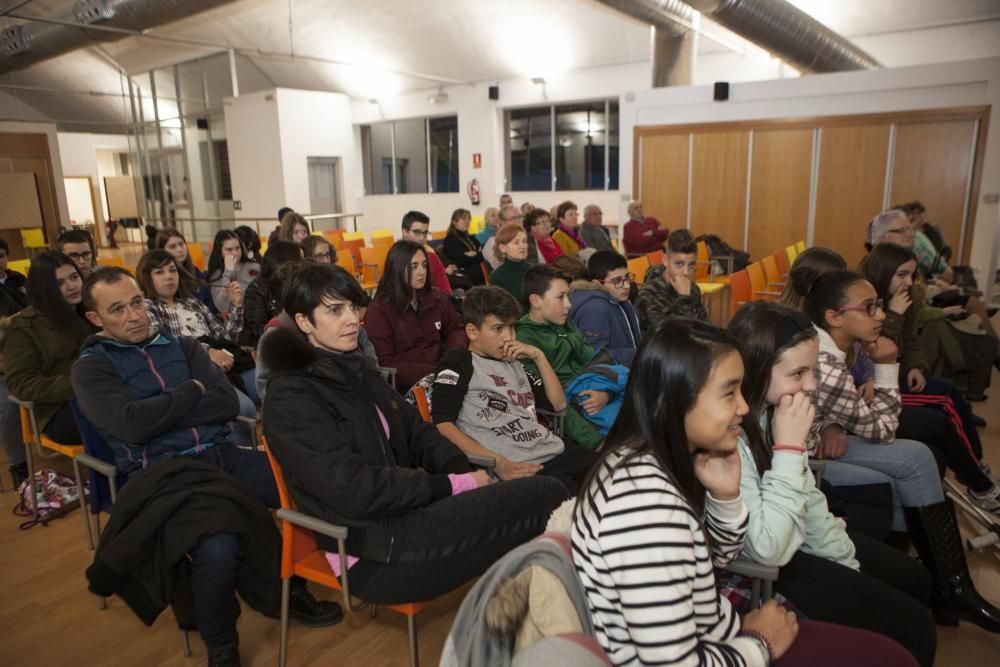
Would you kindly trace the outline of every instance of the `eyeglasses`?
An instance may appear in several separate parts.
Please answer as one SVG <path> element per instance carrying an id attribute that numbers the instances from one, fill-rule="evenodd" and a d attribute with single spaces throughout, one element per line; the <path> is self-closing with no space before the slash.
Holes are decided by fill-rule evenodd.
<path id="1" fill-rule="evenodd" d="M 635 282 L 635 276 L 632 272 L 627 274 L 619 277 L 604 281 L 605 283 L 609 283 L 613 286 L 617 288 L 622 287 L 626 285 L 630 285 Z"/>
<path id="2" fill-rule="evenodd" d="M 314 259 L 323 259 L 332 260 L 332 253 L 328 251 L 327 252 L 315 253 L 313 256 Z"/>
<path id="3" fill-rule="evenodd" d="M 414 236 L 427 236 L 429 232 L 429 230 L 415 230 L 411 229 L 410 234 Z"/>
<path id="4" fill-rule="evenodd" d="M 856 306 L 846 307 L 838 309 L 838 312 L 866 312 L 869 317 L 875 317 L 880 310 L 883 310 L 884 303 L 882 299 L 878 299 L 873 302 Z"/>
<path id="5" fill-rule="evenodd" d="M 908 227 L 890 229 L 885 232 L 887 234 L 891 233 L 905 235 L 910 235 L 915 234 L 915 229 L 911 226 L 906 226 Z"/>
<path id="6" fill-rule="evenodd" d="M 67 256 L 75 262 L 88 260 L 92 259 L 93 255 L 92 251 L 87 251 L 79 253 L 68 253 Z"/>

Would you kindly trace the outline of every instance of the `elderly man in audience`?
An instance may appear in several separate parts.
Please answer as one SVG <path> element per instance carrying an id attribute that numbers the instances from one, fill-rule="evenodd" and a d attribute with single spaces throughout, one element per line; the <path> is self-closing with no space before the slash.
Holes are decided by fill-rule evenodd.
<path id="1" fill-rule="evenodd" d="M 81 412 L 96 428 L 112 449 L 119 472 L 127 474 L 182 456 L 215 466 L 235 477 L 249 493 L 270 508 L 279 506 L 276 486 L 264 453 L 239 447 L 231 439 L 230 423 L 239 413 L 239 404 L 233 387 L 196 338 L 164 334 L 151 327 L 145 301 L 135 280 L 125 269 L 105 266 L 93 272 L 82 288 L 87 319 L 103 331 L 87 339 L 70 375 Z M 209 665 L 239 665 L 236 622 L 241 610 L 236 598 L 236 571 L 241 558 L 241 543 L 235 534 L 223 533 L 201 538 L 191 551 L 191 587 L 196 622 L 209 653 Z M 291 600 L 292 616 L 309 626 L 333 625 L 343 617 L 337 603 L 316 601 L 307 590 L 303 580 L 293 580 Z"/>
<path id="2" fill-rule="evenodd" d="M 630 219 L 624 226 L 622 235 L 626 256 L 640 255 L 664 249 L 664 245 L 669 234 L 669 230 L 661 225 L 657 219 L 644 216 L 642 203 L 638 201 L 631 201 L 626 209 Z"/>
<path id="3" fill-rule="evenodd" d="M 580 228 L 580 234 L 586 243 L 588 247 L 593 248 L 597 251 L 615 251 L 610 239 L 610 235 L 607 229 L 602 226 L 603 217 L 603 213 L 600 207 L 595 204 L 588 204 L 583 211 L 583 222 Z"/>
<path id="4" fill-rule="evenodd" d="M 499 228 L 509 224 L 522 225 L 523 216 L 520 210 L 512 204 L 509 204 L 501 207 L 499 218 Z M 482 250 L 483 257 L 488 261 L 492 269 L 496 269 L 501 263 L 495 253 L 495 235 L 488 239 Z M 504 196 L 509 198 L 509 194 Z"/>

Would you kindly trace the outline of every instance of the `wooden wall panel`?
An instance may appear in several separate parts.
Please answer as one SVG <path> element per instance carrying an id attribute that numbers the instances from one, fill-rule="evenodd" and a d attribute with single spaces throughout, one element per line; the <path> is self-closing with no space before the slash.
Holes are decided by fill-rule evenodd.
<path id="1" fill-rule="evenodd" d="M 886 124 L 880 124 L 821 128 L 820 137 L 820 154 L 813 245 L 831 248 L 842 254 L 850 266 L 855 266 L 865 254 L 864 244 L 868 221 L 882 210 L 890 127 Z"/>
<path id="2" fill-rule="evenodd" d="M 672 230 L 686 226 L 687 208 L 689 135 L 685 134 L 648 136 L 642 138 L 642 148 L 640 172 L 641 196 L 645 215 L 657 218 L 663 225 Z"/>
<path id="3" fill-rule="evenodd" d="M 749 253 L 755 261 L 807 237 L 812 159 L 813 129 L 782 130 L 754 131 L 751 173 Z"/>
<path id="4" fill-rule="evenodd" d="M 24 173 L 4 174 L 0 173 L 0 201 L 4 202 L 0 210 L 0 228 L 13 230 L 27 228 L 42 228 L 43 222 L 38 191 L 34 175 L 30 173 Z"/>
<path id="5" fill-rule="evenodd" d="M 744 243 L 749 135 L 749 131 L 732 131 L 728 132 L 704 132 L 696 133 L 693 140 L 691 203 L 691 231 L 694 236 L 709 233 L 715 234 L 734 247 L 742 248 Z"/>
<path id="6" fill-rule="evenodd" d="M 973 168 L 974 157 L 972 143 L 976 120 L 961 120 L 901 124 L 897 126 L 890 206 L 918 199 L 927 207 L 926 221 L 940 225 L 946 240 L 954 249 L 956 259 L 960 251 L 959 246 L 963 211 L 969 174 Z"/>

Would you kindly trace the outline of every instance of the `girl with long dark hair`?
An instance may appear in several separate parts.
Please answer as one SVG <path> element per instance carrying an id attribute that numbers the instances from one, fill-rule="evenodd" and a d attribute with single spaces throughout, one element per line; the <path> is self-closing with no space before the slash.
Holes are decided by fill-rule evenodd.
<path id="1" fill-rule="evenodd" d="M 485 285 L 485 278 L 483 273 L 482 264 L 485 260 L 482 254 L 482 247 L 477 238 L 469 234 L 469 228 L 471 220 L 471 212 L 465 209 L 456 209 L 453 213 L 443 244 L 442 251 L 449 263 L 456 265 L 473 286 Z"/>
<path id="2" fill-rule="evenodd" d="M 397 369 L 396 382 L 399 390 L 403 393 L 424 376 L 433 372 L 445 351 L 468 344 L 461 318 L 446 296 L 430 284 L 426 252 L 418 245 L 409 241 L 397 241 L 390 249 L 372 302 L 365 317 L 365 328 L 381 365 Z"/>
<path id="3" fill-rule="evenodd" d="M 582 579 L 597 639 L 614 664 L 765 665 L 780 658 L 783 665 L 808 664 L 820 655 L 830 664 L 914 664 L 908 653 L 890 640 L 870 632 L 801 620 L 772 601 L 740 619 L 717 589 L 714 571 L 736 558 L 744 543 L 749 513 L 740 495 L 740 456 L 737 449 L 741 420 L 749 412 L 740 390 L 744 369 L 736 341 L 725 332 L 699 321 L 676 319 L 666 322 L 643 340 L 634 358 L 622 409 L 608 436 L 601 457 L 582 486 L 574 513 L 571 537 L 577 573 Z"/>
<path id="4" fill-rule="evenodd" d="M 742 423 L 744 433 L 740 438 L 741 494 L 749 510 L 749 524 L 743 553 L 753 561 L 782 568 L 774 588 L 811 619 L 869 629 L 891 637 L 907 648 L 921 665 L 932 666 L 935 652 L 935 628 L 928 608 L 931 578 L 920 564 L 893 548 L 859 532 L 847 530 L 844 522 L 832 515 L 808 465 L 806 442 L 816 412 L 810 398 L 816 387 L 815 371 L 819 348 L 817 332 L 805 315 L 766 301 L 746 303 L 730 322 L 729 331 L 740 342 L 745 368 L 742 391 L 750 409 Z"/>
<path id="5" fill-rule="evenodd" d="M 220 230 L 215 237 L 211 253 L 209 258 L 206 278 L 210 286 L 214 304 L 220 312 L 228 311 L 230 306 L 228 295 L 234 282 L 238 285 L 242 293 L 245 293 L 250 283 L 259 275 L 260 269 L 259 264 L 248 259 L 244 245 L 237 234 L 231 230 Z"/>
<path id="6" fill-rule="evenodd" d="M 82 280 L 76 265 L 68 256 L 56 251 L 49 251 L 34 257 L 28 274 L 27 291 L 28 308 L 21 311 L 11 320 L 4 347 L 4 369 L 8 390 L 19 399 L 34 402 L 39 429 L 54 441 L 65 444 L 79 444 L 80 435 L 68 401 L 73 395 L 70 379 L 70 370 L 86 337 L 96 330 L 86 321 L 81 305 L 82 295 Z"/>
<path id="7" fill-rule="evenodd" d="M 280 240 L 269 245 L 262 262 L 260 276 L 253 281 L 248 288 L 244 300 L 244 324 L 238 339 L 239 345 L 256 347 L 262 333 L 268 322 L 278 315 L 281 309 L 279 303 L 283 281 L 288 272 L 304 261 L 302 248 L 298 244 L 288 241 Z"/>
<path id="8" fill-rule="evenodd" d="M 819 427 L 831 423 L 839 424 L 847 434 L 845 446 L 837 452 L 827 451 L 826 480 L 835 485 L 866 484 L 889 477 L 893 484 L 896 505 L 892 529 L 907 531 L 934 583 L 932 606 L 937 622 L 953 625 L 963 618 L 991 632 L 1000 632 L 1000 611 L 978 594 L 970 577 L 952 504 L 945 499 L 933 454 L 921 442 L 895 438 L 900 416 L 898 349 L 892 341 L 881 335 L 885 313 L 874 287 L 857 273 L 836 270 L 819 276 L 815 270 L 799 267 L 788 274 L 797 293 L 804 297 L 804 311 L 819 332 L 820 348 L 817 368 L 816 413 L 808 448 L 812 454 L 817 448 Z M 867 402 L 859 395 L 849 369 L 854 347 L 860 341 L 874 364 L 874 396 Z"/>
<path id="9" fill-rule="evenodd" d="M 190 295 L 207 305 L 213 312 L 217 312 L 208 283 L 206 273 L 194 265 L 190 256 L 185 237 L 175 228 L 165 228 L 158 231 L 154 239 L 154 249 L 165 250 L 171 254 L 176 260 L 181 279 L 185 284 Z"/>
<path id="10" fill-rule="evenodd" d="M 989 473 L 989 468 L 981 464 L 982 448 L 971 410 L 958 389 L 949 381 L 929 376 L 927 357 L 918 330 L 918 312 L 925 300 L 923 288 L 915 282 L 918 261 L 909 249 L 893 243 L 882 243 L 875 246 L 862 262 L 860 269 L 886 305 L 886 316 L 881 334 L 892 340 L 899 349 L 901 399 L 903 405 L 898 432 L 899 437 L 919 439 L 930 447 L 940 461 L 955 472 L 957 479 L 966 486 L 968 499 L 983 510 L 1000 514 L 1000 488 Z"/>

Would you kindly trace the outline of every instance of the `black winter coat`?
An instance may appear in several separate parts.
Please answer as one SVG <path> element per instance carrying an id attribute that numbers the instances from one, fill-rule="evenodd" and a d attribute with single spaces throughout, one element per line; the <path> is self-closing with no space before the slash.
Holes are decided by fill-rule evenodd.
<path id="1" fill-rule="evenodd" d="M 399 517 L 452 494 L 448 474 L 471 472 L 466 456 L 420 417 L 419 412 L 386 383 L 372 365 L 359 354 L 348 355 L 325 352 L 310 345 L 300 333 L 282 328 L 264 338 L 261 348 L 262 361 L 270 370 L 262 417 L 269 448 L 282 467 L 285 481 L 301 512 L 350 527 L 346 550 L 352 555 L 384 563 L 393 562 L 401 555 L 393 550 L 400 522 L 386 519 Z M 319 547 L 336 552 L 336 541 L 316 534 Z M 388 439 L 380 422 L 379 410 L 388 424 Z"/>
<path id="2" fill-rule="evenodd" d="M 190 562 L 187 555 L 201 537 L 221 533 L 235 534 L 240 538 L 241 559 L 237 575 L 237 590 L 243 600 L 254 609 L 273 616 L 280 612 L 280 573 L 281 537 L 269 512 L 237 479 L 212 465 L 185 456 L 156 463 L 132 476 L 118 495 L 111 518 L 100 539 L 93 563 L 86 572 L 91 592 L 104 596 L 117 594 L 145 624 L 151 625 L 168 604 L 172 605 L 180 627 L 192 628 L 194 624 L 190 587 Z"/>

